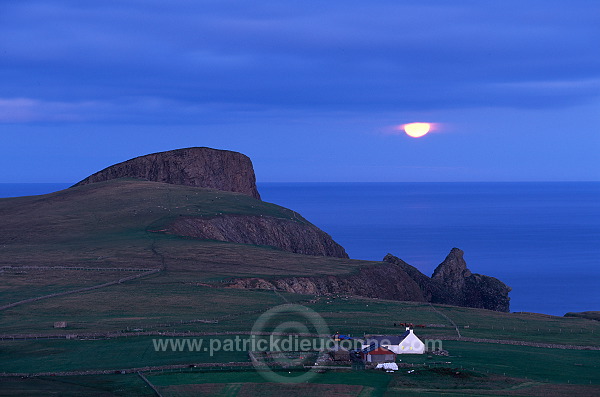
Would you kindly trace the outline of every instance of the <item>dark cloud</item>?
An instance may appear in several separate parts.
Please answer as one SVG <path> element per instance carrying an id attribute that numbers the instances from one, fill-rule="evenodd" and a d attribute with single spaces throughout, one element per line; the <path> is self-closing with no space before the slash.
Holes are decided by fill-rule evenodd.
<path id="1" fill-rule="evenodd" d="M 225 112 L 229 107 L 247 109 L 385 111 L 397 109 L 433 110 L 458 107 L 491 106 L 546 108 L 584 103 L 600 95 L 600 54 L 595 47 L 600 40 L 600 3 L 594 1 L 420 2 L 377 1 L 373 2 L 262 1 L 258 2 L 173 0 L 169 1 L 24 1 L 0 4 L 0 76 L 3 82 L 0 110 L 9 110 L 21 121 L 59 114 L 58 120 L 81 119 L 158 119 L 173 115 L 189 119 L 218 109 Z"/>

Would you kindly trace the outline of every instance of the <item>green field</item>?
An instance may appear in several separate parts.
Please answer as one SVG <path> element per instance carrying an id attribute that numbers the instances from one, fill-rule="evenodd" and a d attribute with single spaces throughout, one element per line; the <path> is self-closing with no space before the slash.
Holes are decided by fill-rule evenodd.
<path id="1" fill-rule="evenodd" d="M 340 371 L 317 374 L 310 381 L 311 389 L 299 389 L 304 393 L 311 390 L 313 396 L 324 390 L 321 386 L 330 385 L 353 386 L 347 389 L 339 388 L 343 395 L 416 395 L 420 393 L 436 394 L 441 392 L 446 393 L 476 395 L 482 393 L 494 395 L 512 395 L 516 389 L 524 393 L 515 395 L 543 395 L 537 386 L 542 385 L 547 395 L 555 395 L 552 390 L 559 392 L 564 390 L 560 385 L 528 379 L 498 375 L 464 369 L 457 367 L 453 368 L 429 367 L 415 370 L 412 374 L 402 370 L 391 374 L 379 371 L 346 372 Z M 259 389 L 266 395 L 282 395 L 282 393 L 297 395 L 294 390 L 298 385 L 273 384 L 255 372 L 244 372 L 228 373 L 213 371 L 200 373 L 179 373 L 149 374 L 148 378 L 165 396 L 178 395 L 192 395 L 195 386 L 205 387 L 209 385 L 220 392 L 224 392 L 226 388 L 235 388 L 239 395 L 243 395 L 244 389 L 256 389 L 256 384 L 263 384 L 267 386 Z M 583 390 L 589 393 L 598 392 L 599 388 L 593 385 L 572 385 L 569 391 Z"/>
<path id="2" fill-rule="evenodd" d="M 18 334 L 24 331 L 39 334 L 67 334 L 87 332 L 118 332 L 128 329 L 140 328 L 148 331 L 235 332 L 248 332 L 259 314 L 274 306 L 288 302 L 302 303 L 321 314 L 331 331 L 361 335 L 399 332 L 400 327 L 393 325 L 403 322 L 426 325 L 419 333 L 429 336 L 457 336 L 456 331 L 441 311 L 458 325 L 462 336 L 491 339 L 506 339 L 548 343 L 599 346 L 600 322 L 584 319 L 539 315 L 503 313 L 480 309 L 462 308 L 444 305 L 434 305 L 435 311 L 429 304 L 414 302 L 401 302 L 342 296 L 318 297 L 261 290 L 243 290 L 211 286 L 201 279 L 191 279 L 174 270 L 167 271 L 100 289 L 33 302 L 4 310 L 0 319 L 1 334 Z M 69 325 L 64 331 L 52 328 L 55 321 L 66 321 Z M 22 283 L 22 294 L 31 294 L 28 283 Z M 116 279 L 125 272 L 118 272 L 105 279 Z M 97 273 L 72 271 L 85 275 Z"/>
<path id="3" fill-rule="evenodd" d="M 155 397 L 154 393 L 148 385 L 138 376 L 134 374 L 126 375 L 106 375 L 84 376 L 54 377 L 20 378 L 22 377 L 0 378 L 0 395 L 5 396 L 17 397 L 24 396 L 54 396 L 71 397 L 90 396 L 95 397 L 118 396 L 145 397 Z"/>
<path id="4" fill-rule="evenodd" d="M 250 362 L 249 356 L 246 351 L 220 351 L 210 356 L 209 352 L 201 351 L 197 352 L 181 351 L 155 351 L 152 340 L 160 337 L 126 337 L 114 339 L 94 340 L 46 340 L 24 341 L 3 341 L 0 345 L 0 372 L 25 373 L 50 372 L 65 372 L 83 370 L 115 370 L 153 366 L 162 366 L 174 364 L 237 362 Z M 229 337 L 214 335 L 205 337 L 209 346 L 208 338 L 222 340 Z"/>
<path id="5" fill-rule="evenodd" d="M 2 283 L 0 286 L 0 306 L 40 296 L 73 290 L 114 281 L 132 275 L 139 274 L 134 272 L 108 271 L 54 270 L 33 269 L 14 268 L 2 270 Z"/>
<path id="6" fill-rule="evenodd" d="M 250 362 L 247 351 L 215 351 L 211 357 L 208 351 L 156 351 L 152 340 L 161 338 L 144 336 L 101 340 L 61 340 L 5 341 L 1 343 L 0 360 L 2 364 L 0 372 L 26 373 L 75 371 L 80 370 L 115 370 L 176 364 L 244 362 Z M 485 374 L 491 374 L 550 383 L 600 384 L 600 351 L 554 349 L 520 346 L 452 341 L 443 341 L 443 348 L 451 352 L 449 357 L 429 357 L 425 355 L 401 355 L 397 358 L 404 363 L 425 365 L 446 368 L 459 368 Z M 197 339 L 203 338 L 206 347 L 215 340 L 234 339 L 234 335 L 208 335 L 200 337 L 189 337 Z M 248 335 L 239 335 L 242 340 Z"/>

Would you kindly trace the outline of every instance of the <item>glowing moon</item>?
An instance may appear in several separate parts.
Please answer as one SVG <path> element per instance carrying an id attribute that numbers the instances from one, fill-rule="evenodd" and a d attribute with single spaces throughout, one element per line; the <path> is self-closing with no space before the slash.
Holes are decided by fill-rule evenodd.
<path id="1" fill-rule="evenodd" d="M 419 122 L 415 123 L 411 123 L 403 125 L 403 128 L 406 134 L 414 138 L 418 138 L 423 136 L 427 134 L 430 130 L 432 124 L 426 123 Z"/>

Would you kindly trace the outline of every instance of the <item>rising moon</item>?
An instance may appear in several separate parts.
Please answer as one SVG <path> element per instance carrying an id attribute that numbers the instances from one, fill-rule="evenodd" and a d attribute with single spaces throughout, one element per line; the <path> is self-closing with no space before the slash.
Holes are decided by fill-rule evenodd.
<path id="1" fill-rule="evenodd" d="M 428 123 L 416 122 L 418 123 L 411 123 L 403 125 L 403 128 L 406 134 L 414 138 L 418 138 L 424 136 L 430 131 L 431 125 Z"/>

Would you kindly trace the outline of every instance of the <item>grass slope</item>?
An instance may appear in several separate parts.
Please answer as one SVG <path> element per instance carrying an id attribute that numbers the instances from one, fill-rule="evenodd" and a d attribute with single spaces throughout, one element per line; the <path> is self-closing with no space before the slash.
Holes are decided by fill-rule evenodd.
<path id="1" fill-rule="evenodd" d="M 302 216 L 288 209 L 240 194 L 207 189 L 135 180 L 120 179 L 72 188 L 46 195 L 0 199 L 0 220 L 3 226 L 0 230 L 0 265 L 31 266 L 149 267 L 156 268 L 165 265 L 176 271 L 192 273 L 205 279 L 216 279 L 233 276 L 257 275 L 261 276 L 282 275 L 334 274 L 354 271 L 356 267 L 372 262 L 308 256 L 292 254 L 268 247 L 258 247 L 227 243 L 189 239 L 155 232 L 180 216 L 211 217 L 222 214 L 268 216 L 290 220 L 301 223 L 308 223 Z"/>

